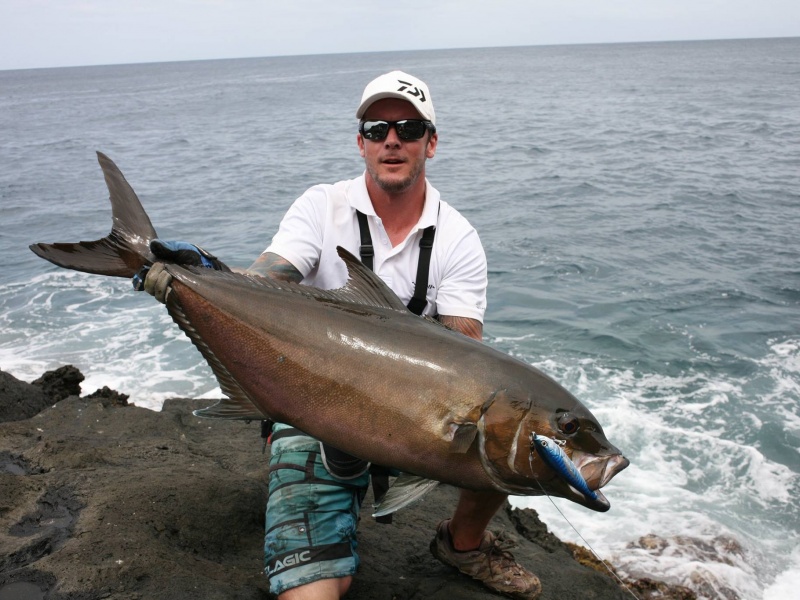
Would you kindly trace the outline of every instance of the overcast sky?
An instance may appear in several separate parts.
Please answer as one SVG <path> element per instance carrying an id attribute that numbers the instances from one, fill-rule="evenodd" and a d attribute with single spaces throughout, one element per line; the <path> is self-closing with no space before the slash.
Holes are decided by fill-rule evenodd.
<path id="1" fill-rule="evenodd" d="M 800 0 L 405 0 L 401 2 L 369 0 L 0 0 L 0 69 L 8 69 L 305 54 L 473 47 L 800 36 Z"/>

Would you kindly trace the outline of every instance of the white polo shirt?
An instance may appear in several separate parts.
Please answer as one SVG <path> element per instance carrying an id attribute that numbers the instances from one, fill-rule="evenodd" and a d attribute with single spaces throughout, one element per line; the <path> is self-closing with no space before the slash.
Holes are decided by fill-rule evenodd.
<path id="1" fill-rule="evenodd" d="M 487 271 L 486 257 L 477 232 L 460 213 L 440 199 L 439 192 L 426 181 L 426 201 L 420 220 L 402 243 L 393 248 L 380 218 L 376 214 L 368 194 L 364 175 L 355 179 L 312 187 L 294 202 L 283 219 L 270 245 L 265 251 L 275 253 L 292 263 L 304 277 L 302 283 L 325 289 L 344 287 L 347 279 L 346 267 L 335 250 L 340 245 L 359 258 L 360 236 L 356 209 L 367 215 L 374 251 L 374 272 L 407 304 L 413 295 L 419 257 L 419 243 L 425 228 L 431 225 L 437 226 L 430 264 L 427 298 L 428 302 L 424 314 L 432 316 L 438 314 L 472 318 L 483 322 L 486 305 Z"/>

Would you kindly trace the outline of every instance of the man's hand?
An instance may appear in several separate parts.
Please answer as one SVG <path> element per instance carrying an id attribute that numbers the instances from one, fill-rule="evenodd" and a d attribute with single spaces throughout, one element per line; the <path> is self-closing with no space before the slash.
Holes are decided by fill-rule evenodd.
<path id="1" fill-rule="evenodd" d="M 200 247 L 190 243 L 181 241 L 164 241 L 155 239 L 150 242 L 150 249 L 156 257 L 165 261 L 181 265 L 201 266 L 217 270 L 230 271 L 230 268 L 214 256 Z"/>
<path id="2" fill-rule="evenodd" d="M 152 295 L 161 303 L 166 303 L 167 296 L 170 290 L 172 275 L 167 272 L 165 268 L 165 263 L 161 262 L 155 262 L 147 271 L 144 277 L 141 288 L 135 288 L 140 291 L 143 290 Z M 134 279 L 134 286 L 137 286 L 136 278 L 141 277 L 141 271 Z"/>
<path id="3" fill-rule="evenodd" d="M 133 277 L 133 287 L 138 291 L 143 290 L 152 295 L 161 303 L 165 303 L 170 289 L 172 277 L 165 269 L 165 263 L 195 266 L 200 266 L 217 270 L 230 271 L 230 268 L 214 256 L 198 246 L 183 241 L 164 241 L 156 239 L 151 241 L 150 248 L 153 253 L 160 261 L 143 269 Z"/>

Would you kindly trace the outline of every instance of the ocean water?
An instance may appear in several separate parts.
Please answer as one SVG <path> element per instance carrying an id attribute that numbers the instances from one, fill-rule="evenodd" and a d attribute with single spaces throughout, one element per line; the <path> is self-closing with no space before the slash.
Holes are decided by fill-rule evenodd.
<path id="1" fill-rule="evenodd" d="M 632 464 L 605 489 L 612 510 L 601 515 L 560 499 L 515 499 L 516 505 L 536 507 L 555 534 L 590 546 L 629 575 L 654 577 L 693 587 L 702 597 L 777 600 L 794 597 L 800 575 L 800 38 L 788 39 L 517 48 L 295 57 L 0 72 L 0 368 L 28 381 L 62 364 L 75 364 L 86 376 L 85 393 L 106 385 L 130 395 L 137 404 L 156 409 L 167 396 L 219 396 L 212 373 L 160 306 L 125 281 L 62 270 L 33 256 L 29 243 L 101 238 L 111 229 L 107 192 L 93 151 L 103 151 L 116 161 L 140 197 L 161 237 L 199 242 L 230 264 L 246 266 L 266 247 L 286 207 L 308 186 L 359 175 L 363 167 L 355 145 L 355 109 L 365 83 L 381 72 L 400 67 L 428 81 L 436 106 L 441 144 L 427 171 L 434 185 L 478 227 L 491 267 L 485 341 L 552 374 L 587 404 Z"/>

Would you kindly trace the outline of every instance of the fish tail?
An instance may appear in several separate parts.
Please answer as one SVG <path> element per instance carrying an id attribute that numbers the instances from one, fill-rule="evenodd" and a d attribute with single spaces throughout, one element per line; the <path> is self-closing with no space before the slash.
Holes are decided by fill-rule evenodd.
<path id="1" fill-rule="evenodd" d="M 35 254 L 61 267 L 96 274 L 131 278 L 145 266 L 153 263 L 155 259 L 149 248 L 150 241 L 158 237 L 134 190 L 126 180 L 116 165 L 104 154 L 97 152 L 98 160 L 102 170 L 109 190 L 113 221 L 111 233 L 102 239 L 75 243 L 34 243 L 29 247 Z"/>

